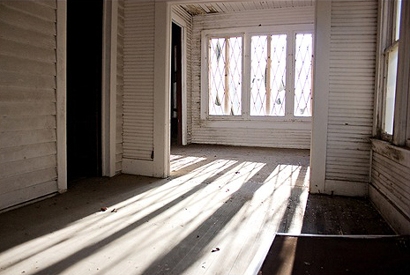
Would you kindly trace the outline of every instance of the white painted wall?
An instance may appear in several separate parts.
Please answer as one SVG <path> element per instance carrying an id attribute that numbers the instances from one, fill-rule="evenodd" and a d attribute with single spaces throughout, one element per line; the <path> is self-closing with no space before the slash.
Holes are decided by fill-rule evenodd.
<path id="1" fill-rule="evenodd" d="M 154 123 L 153 119 L 154 115 L 154 55 L 155 31 L 155 3 L 152 1 L 128 1 L 126 0 L 124 4 L 124 85 L 123 112 L 123 159 L 135 159 L 148 161 L 152 161 L 154 127 Z"/>
<path id="2" fill-rule="evenodd" d="M 170 139 L 169 135 L 170 119 L 170 75 L 170 42 L 171 8 L 167 3 L 157 3 L 153 1 L 139 1 L 125 0 L 124 8 L 124 81 L 123 116 L 123 173 L 135 174 L 162 177 L 166 177 L 169 173 L 169 161 Z"/>
<path id="3" fill-rule="evenodd" d="M 311 192 L 355 196 L 367 196 L 368 190 L 371 150 L 370 138 L 372 137 L 374 95 L 375 91 L 375 78 L 378 4 L 376 0 L 370 1 L 317 1 L 317 32 L 316 49 L 313 134 L 311 157 L 312 176 Z"/>
<path id="4" fill-rule="evenodd" d="M 247 27 L 256 27 L 261 26 L 265 27 L 294 24 L 314 24 L 314 6 L 299 8 L 287 8 L 226 14 L 212 14 L 194 17 L 193 24 L 192 53 L 192 143 L 219 144 L 272 147 L 310 149 L 311 125 L 310 120 L 301 122 L 290 121 L 284 122 L 277 119 L 262 121 L 212 121 L 201 118 L 201 101 L 204 100 L 201 96 L 201 32 L 205 30 Z"/>
<path id="5" fill-rule="evenodd" d="M 367 185 L 369 181 L 370 155 L 373 120 L 373 109 L 375 89 L 375 78 L 378 6 L 377 0 L 371 1 L 355 1 L 347 3 L 346 1 L 332 1 L 331 20 L 331 37 L 330 50 L 328 124 L 326 174 L 326 190 L 331 192 L 333 187 L 337 190 L 339 185 L 341 186 L 348 182 L 348 192 L 355 190 L 363 195 L 367 195 Z"/>
<path id="6" fill-rule="evenodd" d="M 56 37 L 57 31 L 56 20 L 57 1 L 28 2 L 16 1 L 0 1 L 0 8 L 0 108 L 0 210 L 5 208 L 53 193 L 58 191 L 57 176 L 57 137 L 56 78 L 57 74 L 56 67 L 57 58 L 56 53 Z"/>

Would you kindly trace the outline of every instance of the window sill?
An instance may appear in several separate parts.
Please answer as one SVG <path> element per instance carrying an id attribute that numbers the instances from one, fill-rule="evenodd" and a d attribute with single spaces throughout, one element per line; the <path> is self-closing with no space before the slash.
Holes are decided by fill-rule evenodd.
<path id="1" fill-rule="evenodd" d="M 373 151 L 399 163 L 404 165 L 408 167 L 410 166 L 410 149 L 407 147 L 401 147 L 393 145 L 388 142 L 377 139 L 372 139 L 372 149 Z"/>

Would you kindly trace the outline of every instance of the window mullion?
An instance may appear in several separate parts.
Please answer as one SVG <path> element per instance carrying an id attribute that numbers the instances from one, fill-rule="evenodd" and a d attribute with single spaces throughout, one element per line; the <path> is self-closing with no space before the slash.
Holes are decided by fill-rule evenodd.
<path id="1" fill-rule="evenodd" d="M 242 112 L 243 116 L 245 119 L 249 119 L 250 115 L 250 99 L 251 101 L 250 92 L 250 88 L 251 68 L 250 70 L 251 62 L 251 48 L 250 44 L 251 42 L 250 37 L 251 36 L 246 33 L 245 32 L 243 39 L 243 56 L 242 79 L 242 84 L 243 82 L 242 89 Z"/>
<path id="2" fill-rule="evenodd" d="M 209 39 L 207 35 L 203 34 L 201 36 L 201 49 L 202 47 L 201 54 L 201 101 L 200 105 L 201 107 L 200 114 L 200 118 L 203 119 L 207 119 L 209 116 L 209 83 L 210 79 L 209 68 L 209 61 L 208 57 L 210 53 Z"/>
<path id="3" fill-rule="evenodd" d="M 272 36 L 268 35 L 270 36 L 267 36 L 267 62 L 266 67 L 267 65 L 266 72 L 266 97 L 266 101 L 265 112 L 268 116 L 271 112 L 271 95 L 272 91 L 271 86 L 271 70 L 272 62 L 271 55 L 272 53 L 271 48 L 272 40 Z"/>
<path id="4" fill-rule="evenodd" d="M 295 58 L 294 53 L 295 49 L 295 34 L 296 33 L 292 32 L 291 33 L 287 33 L 287 49 L 286 78 L 286 83 L 285 88 L 286 86 L 285 113 L 285 117 L 289 118 L 293 118 L 294 116 L 294 79 L 295 81 L 294 72 L 294 68 Z"/>
<path id="5" fill-rule="evenodd" d="M 225 93 L 224 108 L 224 113 L 225 115 L 229 115 L 231 111 L 231 107 L 230 90 L 229 92 L 230 84 L 229 86 L 230 80 L 230 48 L 229 37 L 225 38 L 225 68 L 224 82 L 225 88 L 224 95 Z"/>

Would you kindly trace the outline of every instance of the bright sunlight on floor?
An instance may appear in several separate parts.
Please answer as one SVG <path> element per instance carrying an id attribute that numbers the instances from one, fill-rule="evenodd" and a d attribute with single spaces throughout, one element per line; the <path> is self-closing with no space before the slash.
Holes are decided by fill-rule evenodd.
<path id="1" fill-rule="evenodd" d="M 246 274 L 258 268 L 263 253 L 267 251 L 276 232 L 301 233 L 308 191 L 309 173 L 309 151 L 225 147 L 188 146 L 173 149 L 171 160 L 171 178 L 161 179 L 122 175 L 109 179 L 90 179 L 79 182 L 65 194 L 48 199 L 29 206 L 0 214 L 2 244 L 0 244 L 0 274 L 206 274 Z"/>

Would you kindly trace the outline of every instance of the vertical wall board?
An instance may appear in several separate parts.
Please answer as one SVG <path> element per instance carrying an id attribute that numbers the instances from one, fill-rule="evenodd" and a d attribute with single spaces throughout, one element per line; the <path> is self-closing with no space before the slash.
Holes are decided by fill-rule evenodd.
<path id="1" fill-rule="evenodd" d="M 193 31 L 192 16 L 189 14 L 182 8 L 180 6 L 174 5 L 172 8 L 172 12 L 178 16 L 183 19 L 186 25 L 185 30 L 186 40 L 185 38 L 186 43 L 185 47 L 186 51 L 186 92 L 187 90 L 186 99 L 186 109 L 187 115 L 186 120 L 187 130 L 187 142 L 188 144 L 192 142 L 192 108 L 193 104 L 192 99 L 192 92 L 191 94 L 192 88 L 192 41 Z"/>
<path id="2" fill-rule="evenodd" d="M 56 54 L 57 44 L 57 1 L 48 1 L 46 6 L 43 2 L 0 1 L 0 31 L 1 35 L 0 44 L 0 128 L 0 210 L 53 193 L 58 191 L 57 178 L 57 110 L 56 83 L 57 71 L 56 66 L 57 58 Z"/>
<path id="3" fill-rule="evenodd" d="M 217 14 L 199 15 L 193 17 L 192 45 L 192 96 L 190 109 L 192 110 L 192 143 L 202 143 L 223 144 L 243 146 L 255 146 L 310 149 L 311 126 L 311 122 L 296 123 L 299 127 L 292 127 L 290 122 L 286 124 L 274 122 L 264 123 L 254 122 L 250 127 L 244 127 L 234 123 L 225 123 L 226 127 L 208 123 L 208 121 L 201 119 L 201 32 L 205 30 L 244 27 L 273 26 L 278 25 L 301 24 L 314 24 L 315 20 L 314 15 L 314 6 L 311 2 L 311 5 L 306 7 L 284 8 L 265 10 L 240 12 L 227 14 Z M 231 126 L 235 124 L 239 127 Z"/>
<path id="4" fill-rule="evenodd" d="M 115 171 L 118 175 L 122 170 L 123 144 L 123 137 L 122 139 L 123 131 L 123 107 L 124 85 L 124 0 L 118 0 L 118 17 L 117 28 L 118 26 L 117 35 L 117 98 L 117 110 L 116 123 L 117 127 L 116 131 L 117 135 L 116 140 L 116 167 Z"/>
<path id="5" fill-rule="evenodd" d="M 313 193 L 324 193 L 325 189 L 326 155 L 327 126 L 329 113 L 329 73 L 330 51 L 330 38 L 331 16 L 331 1 L 317 1 L 315 9 L 316 20 L 315 29 L 315 57 L 313 61 L 313 98 L 312 103 L 313 107 L 312 132 L 310 162 L 310 182 L 309 191 Z"/>
<path id="6" fill-rule="evenodd" d="M 171 8 L 169 4 L 165 2 L 155 2 L 155 37 L 154 50 L 155 54 L 154 67 L 154 100 L 155 104 L 154 109 L 154 149 L 152 154 L 153 162 L 151 176 L 164 178 L 168 176 L 170 172 L 170 94 L 171 80 L 170 76 L 171 62 Z"/>
<path id="7" fill-rule="evenodd" d="M 326 160 L 326 192 L 339 194 L 338 190 L 345 190 L 344 181 L 351 187 L 351 183 L 357 183 L 358 196 L 366 195 L 366 185 L 369 181 L 370 157 L 371 146 L 370 139 L 372 135 L 376 56 L 378 4 L 377 0 L 370 1 L 331 1 L 331 31 L 329 77 L 328 114 Z"/>
<path id="8" fill-rule="evenodd" d="M 124 82 L 123 89 L 123 159 L 136 160 L 152 160 L 152 156 L 154 135 L 154 46 L 155 26 L 155 1 L 140 1 L 124 0 L 124 15 L 123 60 L 124 64 L 123 75 Z"/>

